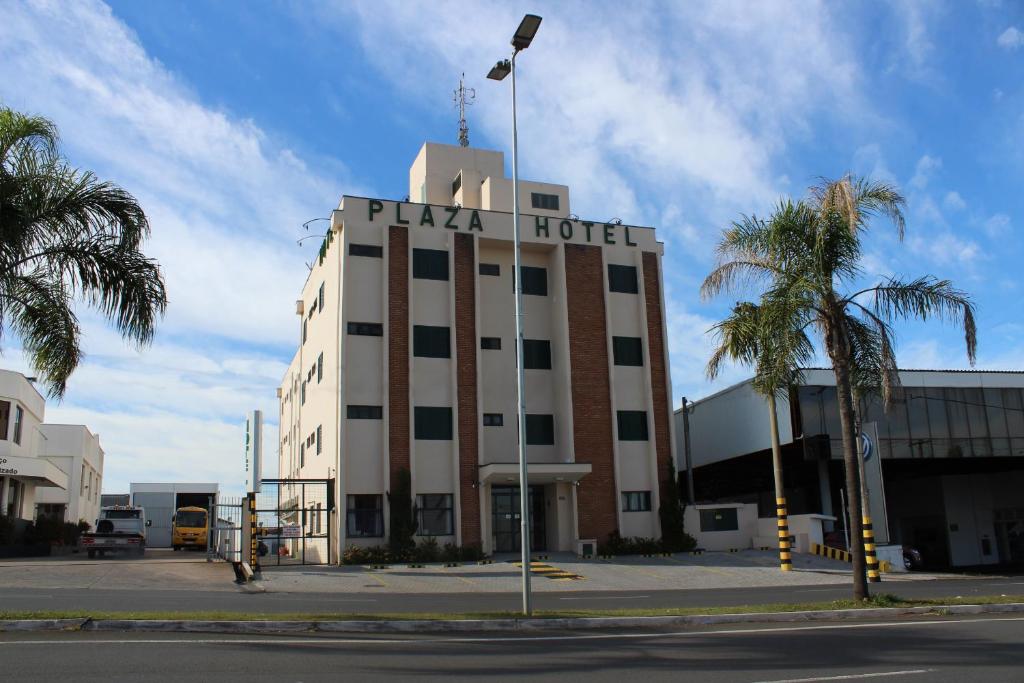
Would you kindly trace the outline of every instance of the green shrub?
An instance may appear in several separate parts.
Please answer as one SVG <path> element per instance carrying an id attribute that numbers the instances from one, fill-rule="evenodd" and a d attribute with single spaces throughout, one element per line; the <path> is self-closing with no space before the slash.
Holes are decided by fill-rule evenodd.
<path id="1" fill-rule="evenodd" d="M 422 563 L 437 562 L 441 554 L 441 550 L 435 537 L 427 537 L 415 546 L 412 552 L 411 561 Z"/>
<path id="2" fill-rule="evenodd" d="M 14 520 L 6 515 L 0 514 L 0 545 L 12 545 L 15 543 L 14 532 Z"/>
<path id="3" fill-rule="evenodd" d="M 459 560 L 467 562 L 473 562 L 481 560 L 484 556 L 482 549 L 482 547 L 478 544 L 463 545 L 459 550 Z"/>
<path id="4" fill-rule="evenodd" d="M 459 562 L 461 555 L 459 546 L 453 543 L 445 543 L 440 556 L 440 560 L 444 562 Z"/>
<path id="5" fill-rule="evenodd" d="M 342 558 L 343 564 L 350 565 L 359 565 L 368 563 L 368 554 L 366 549 L 355 545 L 350 545 L 343 551 Z"/>

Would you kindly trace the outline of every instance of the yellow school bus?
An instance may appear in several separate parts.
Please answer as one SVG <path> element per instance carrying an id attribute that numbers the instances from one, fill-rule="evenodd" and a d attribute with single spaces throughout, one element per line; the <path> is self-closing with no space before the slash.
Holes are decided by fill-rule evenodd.
<path id="1" fill-rule="evenodd" d="M 184 548 L 197 548 L 205 550 L 207 546 L 208 511 L 204 508 L 192 506 L 185 506 L 177 509 L 172 519 L 172 546 L 175 551 Z"/>

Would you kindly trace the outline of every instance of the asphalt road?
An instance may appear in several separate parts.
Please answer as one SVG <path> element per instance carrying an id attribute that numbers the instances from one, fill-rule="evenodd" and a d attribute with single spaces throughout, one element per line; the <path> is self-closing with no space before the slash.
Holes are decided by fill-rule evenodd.
<path id="1" fill-rule="evenodd" d="M 244 637 L 209 635 L 62 633 L 0 634 L 0 655 L 6 680 L 39 681 L 272 681 L 405 680 L 444 681 L 469 678 L 552 681 L 621 682 L 625 677 L 642 675 L 645 681 L 690 680 L 714 683 L 841 681 L 880 679 L 913 683 L 1020 681 L 1024 678 L 1024 618 L 979 617 L 966 619 L 919 619 L 870 624 L 762 625 L 652 633 L 552 632 L 507 636 L 489 635 L 446 637 L 336 637 L 323 635 Z"/>
<path id="2" fill-rule="evenodd" d="M 476 612 L 518 610 L 521 604 L 518 593 L 433 593 L 429 594 L 357 593 L 251 593 L 242 591 L 130 590 L 90 588 L 14 588 L 0 586 L 0 610 L 169 611 L 238 611 L 268 613 L 325 613 Z M 616 592 L 608 591 L 552 593 L 534 593 L 534 608 L 546 610 L 607 609 L 674 607 L 704 607 L 761 604 L 819 602 L 850 598 L 851 586 L 844 584 L 833 586 L 806 586 Z M 906 598 L 931 598 L 1000 595 L 1024 595 L 1024 576 L 1003 578 L 987 577 L 872 584 L 873 593 L 891 592 Z"/>

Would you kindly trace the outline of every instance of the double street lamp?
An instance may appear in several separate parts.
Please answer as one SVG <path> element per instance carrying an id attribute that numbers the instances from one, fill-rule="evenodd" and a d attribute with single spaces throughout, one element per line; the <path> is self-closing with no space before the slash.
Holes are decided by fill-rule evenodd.
<path id="1" fill-rule="evenodd" d="M 511 59 L 500 60 L 486 76 L 491 80 L 502 81 L 511 73 L 513 132 L 512 161 L 513 199 L 515 299 L 517 379 L 518 443 L 522 584 L 523 613 L 528 616 L 532 613 L 530 578 L 530 516 L 526 448 L 525 382 L 523 354 L 524 327 L 523 323 L 522 286 L 518 165 L 515 64 L 518 53 L 530 46 L 542 19 L 538 15 L 526 14 L 512 38 L 513 53 Z"/>

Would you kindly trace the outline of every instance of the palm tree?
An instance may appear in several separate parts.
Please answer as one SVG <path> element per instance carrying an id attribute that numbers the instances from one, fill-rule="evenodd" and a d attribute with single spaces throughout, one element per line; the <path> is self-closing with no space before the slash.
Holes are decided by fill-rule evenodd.
<path id="1" fill-rule="evenodd" d="M 712 330 L 719 342 L 707 366 L 709 380 L 717 377 L 725 360 L 755 367 L 753 389 L 765 397 L 768 406 L 778 533 L 780 569 L 787 572 L 792 569 L 790 539 L 783 473 L 776 401 L 778 397 L 785 394 L 789 387 L 799 382 L 801 374 L 800 367 L 809 363 L 813 358 L 813 346 L 803 330 L 789 330 L 790 334 L 769 335 L 768 321 L 772 313 L 751 302 L 740 302 L 734 307 L 730 316 L 713 326 Z"/>
<path id="2" fill-rule="evenodd" d="M 116 185 L 98 180 L 93 173 L 72 168 L 59 153 L 57 128 L 49 120 L 0 107 L 0 334 L 12 333 L 19 337 L 32 365 L 55 399 L 63 396 L 68 378 L 81 361 L 80 328 L 72 303 L 78 298 L 113 322 L 124 338 L 140 346 L 151 342 L 157 321 L 166 309 L 167 299 L 159 265 L 139 250 L 150 229 L 147 219 L 134 197 Z"/>
<path id="3" fill-rule="evenodd" d="M 823 180 L 812 188 L 807 200 L 782 202 L 769 221 L 747 216 L 725 231 L 718 248 L 720 263 L 706 279 L 701 290 L 705 297 L 750 286 L 761 288 L 761 308 L 770 314 L 760 316 L 761 338 L 813 329 L 830 361 L 835 376 L 841 427 L 845 483 L 850 509 L 851 538 L 863 538 L 854 398 L 854 388 L 876 385 L 887 403 L 898 383 L 894 350 L 892 324 L 899 320 L 936 318 L 963 326 L 969 362 L 974 363 L 976 351 L 975 307 L 969 295 L 955 288 L 950 281 L 927 276 L 911 280 L 890 277 L 877 284 L 846 293 L 864 278 L 860 263 L 863 253 L 862 239 L 873 218 L 885 215 L 895 224 L 900 241 L 904 235 L 903 197 L 890 185 L 848 176 L 835 180 Z M 860 543 L 851 543 L 855 597 L 862 600 L 868 596 L 864 549 Z"/>

